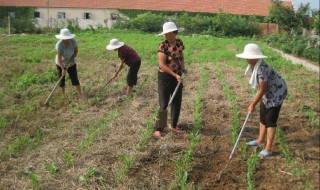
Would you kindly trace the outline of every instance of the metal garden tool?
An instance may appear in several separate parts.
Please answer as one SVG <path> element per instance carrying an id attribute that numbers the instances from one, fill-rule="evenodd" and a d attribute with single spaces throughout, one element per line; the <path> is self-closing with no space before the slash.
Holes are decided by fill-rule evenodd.
<path id="1" fill-rule="evenodd" d="M 112 83 L 110 82 L 114 79 L 112 78 L 106 83 L 108 84 L 106 84 L 99 90 L 98 94 L 100 94 L 105 87 L 110 83 Z"/>
<path id="2" fill-rule="evenodd" d="M 48 103 L 53 93 L 57 87 L 58 85 L 61 81 L 65 75 L 64 73 L 60 78 L 58 82 L 56 84 L 51 92 L 45 102 L 44 105 L 48 105 Z M 66 68 L 66 72 L 68 70 L 69 66 Z"/>
<path id="3" fill-rule="evenodd" d="M 226 169 L 229 163 L 232 158 L 233 154 L 234 154 L 236 149 L 241 136 L 244 130 L 248 119 L 250 115 L 250 112 L 249 112 L 246 117 L 245 121 L 239 134 L 235 144 L 232 151 L 228 161 L 226 165 L 220 173 L 218 179 L 218 181 L 220 181 L 223 171 Z"/>
<path id="4" fill-rule="evenodd" d="M 179 81 L 170 99 L 168 105 L 169 107 L 171 105 L 174 98 L 176 94 L 178 89 L 179 89 L 179 87 L 181 84 L 181 82 Z M 185 77 L 184 76 L 184 73 L 183 72 L 181 78 Z"/>

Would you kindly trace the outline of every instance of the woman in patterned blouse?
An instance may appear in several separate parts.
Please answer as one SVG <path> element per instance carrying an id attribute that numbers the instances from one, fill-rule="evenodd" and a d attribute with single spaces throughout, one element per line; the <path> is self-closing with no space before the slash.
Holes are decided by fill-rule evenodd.
<path id="1" fill-rule="evenodd" d="M 163 26 L 163 31 L 160 35 L 165 35 L 165 40 L 161 42 L 158 48 L 158 59 L 159 63 L 158 76 L 158 89 L 160 109 L 159 110 L 158 120 L 154 127 L 155 132 L 154 133 L 154 137 L 161 137 L 161 133 L 166 126 L 167 116 L 167 108 L 169 101 L 170 97 L 173 93 L 178 83 L 183 81 L 181 76 L 185 69 L 183 50 L 184 50 L 184 45 L 181 39 L 175 39 L 178 33 L 178 29 L 174 22 L 166 22 Z M 172 130 L 176 132 L 180 132 L 181 130 L 177 125 L 180 113 L 182 98 L 182 91 L 183 85 L 180 85 L 171 105 L 171 123 L 169 126 Z"/>
<path id="2" fill-rule="evenodd" d="M 243 54 L 237 54 L 236 57 L 247 59 L 248 66 L 246 72 L 252 74 L 249 82 L 252 88 L 256 89 L 257 93 L 248 108 L 248 112 L 251 113 L 254 111 L 256 105 L 260 102 L 260 118 L 259 135 L 257 139 L 249 142 L 248 141 L 247 145 L 252 146 L 262 146 L 261 144 L 263 143 L 265 135 L 267 134 L 267 142 L 265 147 L 260 153 L 260 158 L 263 158 L 267 156 L 271 156 L 272 145 L 274 138 L 277 126 L 277 122 L 282 104 L 287 94 L 287 86 L 283 78 L 279 75 L 277 71 L 264 62 L 263 58 L 268 57 L 261 53 L 258 45 L 254 44 L 246 44 Z"/>

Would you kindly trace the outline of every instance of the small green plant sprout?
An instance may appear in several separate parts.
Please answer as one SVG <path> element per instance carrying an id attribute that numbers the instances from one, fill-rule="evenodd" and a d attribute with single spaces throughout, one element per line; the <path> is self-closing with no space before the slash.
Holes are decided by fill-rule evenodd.
<path id="1" fill-rule="evenodd" d="M 58 169 L 55 165 L 56 164 L 52 161 L 47 168 L 47 169 L 53 177 L 54 174 L 55 175 Z"/>
<path id="2" fill-rule="evenodd" d="M 79 177 L 79 181 L 82 183 L 88 183 L 90 179 L 91 178 L 95 175 L 99 173 L 98 172 L 97 169 L 93 167 L 93 168 L 90 167 L 86 169 L 84 173 L 84 174 Z"/>
<path id="3" fill-rule="evenodd" d="M 3 128 L 5 128 L 7 126 L 8 122 L 7 118 L 3 116 L 1 116 L 0 119 L 0 129 Z"/>
<path id="4" fill-rule="evenodd" d="M 34 189 L 39 190 L 40 189 L 38 177 L 36 174 L 30 171 L 27 171 L 27 173 L 33 185 Z"/>
<path id="5" fill-rule="evenodd" d="M 123 155 L 119 157 L 120 161 L 124 164 L 124 174 L 128 173 L 131 168 L 132 168 L 134 164 L 134 160 L 133 156 L 129 155 Z"/>
<path id="6" fill-rule="evenodd" d="M 66 161 L 66 165 L 69 167 L 73 165 L 73 161 L 71 155 L 72 154 L 70 154 L 66 151 L 64 151 L 65 161 Z"/>

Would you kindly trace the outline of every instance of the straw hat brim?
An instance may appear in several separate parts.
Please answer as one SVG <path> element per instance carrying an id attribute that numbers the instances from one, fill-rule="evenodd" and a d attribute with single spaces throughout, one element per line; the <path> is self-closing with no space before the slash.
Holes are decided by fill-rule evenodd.
<path id="1" fill-rule="evenodd" d="M 256 55 L 245 53 L 240 53 L 242 54 L 237 54 L 236 57 L 246 59 L 258 59 L 267 58 L 267 56 L 263 55 Z"/>
<path id="2" fill-rule="evenodd" d="M 164 31 L 163 32 L 157 35 L 158 36 L 164 35 L 171 32 L 176 31 L 183 31 L 180 29 L 172 29 Z"/>
<path id="3" fill-rule="evenodd" d="M 71 39 L 75 37 L 77 35 L 73 34 L 71 34 L 67 36 L 60 35 L 56 35 L 54 36 L 58 39 L 66 40 L 64 39 Z"/>
<path id="4" fill-rule="evenodd" d="M 110 44 L 106 46 L 106 49 L 109 50 L 113 50 L 121 47 L 125 44 L 122 42 L 120 42 L 116 45 L 110 45 Z"/>

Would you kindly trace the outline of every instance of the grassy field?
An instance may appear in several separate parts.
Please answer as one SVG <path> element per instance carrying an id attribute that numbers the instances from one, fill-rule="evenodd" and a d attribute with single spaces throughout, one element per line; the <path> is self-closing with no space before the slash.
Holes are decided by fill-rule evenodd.
<path id="1" fill-rule="evenodd" d="M 82 104 L 77 104 L 75 90 L 67 78 L 66 87 L 69 100 L 62 99 L 59 88 L 54 94 L 48 107 L 43 104 L 57 81 L 54 59 L 55 54 L 54 47 L 57 40 L 53 34 L 14 36 L 0 36 L 0 189 L 240 189 L 318 189 L 319 183 L 319 75 L 284 60 L 276 53 L 256 39 L 240 38 L 227 39 L 201 36 L 179 36 L 185 43 L 185 60 L 189 73 L 184 82 L 183 105 L 179 124 L 184 130 L 184 134 L 175 134 L 168 130 L 160 141 L 152 138 L 152 127 L 158 106 L 157 93 L 157 47 L 164 37 L 132 31 L 100 30 L 77 33 L 79 52 L 77 59 L 79 78 L 83 92 L 84 100 Z M 258 133 L 259 115 L 257 110 L 251 117 L 236 154 L 220 182 L 216 182 L 217 176 L 225 165 L 246 114 L 247 108 L 254 95 L 243 75 L 247 61 L 235 58 L 235 54 L 242 52 L 245 45 L 250 42 L 259 43 L 264 54 L 268 55 L 266 62 L 273 66 L 286 80 L 289 90 L 289 95 L 281 110 L 275 145 L 274 156 L 270 159 L 261 161 L 256 158 L 259 150 L 246 147 L 244 142 L 254 139 Z M 104 50 L 111 38 L 117 38 L 134 48 L 142 58 L 142 64 L 139 74 L 138 84 L 134 92 L 134 96 L 121 103 L 117 101 L 118 97 L 125 92 L 127 67 L 122 71 L 114 82 L 99 94 L 98 92 L 112 76 L 119 63 L 116 52 Z"/>

